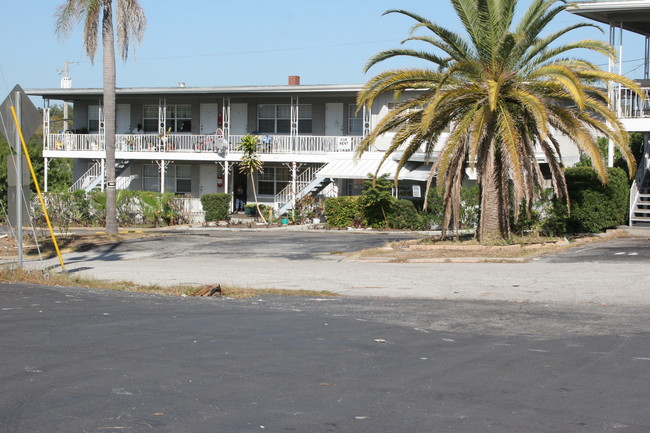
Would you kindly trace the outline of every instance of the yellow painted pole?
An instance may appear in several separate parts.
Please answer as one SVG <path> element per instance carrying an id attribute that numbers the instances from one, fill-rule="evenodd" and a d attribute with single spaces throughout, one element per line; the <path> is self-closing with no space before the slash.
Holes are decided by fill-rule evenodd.
<path id="1" fill-rule="evenodd" d="M 52 239 L 54 246 L 62 268 L 65 272 L 65 267 L 55 236 L 47 211 L 33 167 L 28 151 L 15 109 L 12 105 L 11 110 L 17 129 L 19 133 L 24 153 L 26 157 L 35 186 L 46 220 Z M 17 181 L 22 183 L 22 178 Z M 22 249 L 22 246 L 18 247 Z"/>

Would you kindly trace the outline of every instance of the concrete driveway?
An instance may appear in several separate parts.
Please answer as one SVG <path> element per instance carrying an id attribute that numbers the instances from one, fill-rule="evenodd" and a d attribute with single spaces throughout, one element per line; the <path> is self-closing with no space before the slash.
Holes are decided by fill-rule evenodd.
<path id="1" fill-rule="evenodd" d="M 350 296 L 532 302 L 588 303 L 634 305 L 650 305 L 650 242 L 647 236 L 633 239 L 623 239 L 583 246 L 564 254 L 542 258 L 529 263 L 383 263 L 361 262 L 340 253 L 383 246 L 386 242 L 412 238 L 418 235 L 367 232 L 309 231 L 223 231 L 206 229 L 188 233 L 169 233 L 159 237 L 139 239 L 64 256 L 68 271 L 99 279 L 126 280 L 146 284 L 222 284 L 247 287 L 326 290 Z M 46 263 L 56 269 L 58 262 L 55 258 Z"/>

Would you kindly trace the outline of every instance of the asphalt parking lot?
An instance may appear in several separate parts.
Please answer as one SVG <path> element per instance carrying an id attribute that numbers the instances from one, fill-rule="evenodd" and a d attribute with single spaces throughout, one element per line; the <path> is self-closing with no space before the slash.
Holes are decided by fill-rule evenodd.
<path id="1" fill-rule="evenodd" d="M 495 432 L 649 432 L 650 331 L 648 261 L 648 238 L 622 239 L 587 245 L 528 263 L 366 263 L 343 253 L 415 236 L 411 234 L 324 232 L 253 232 L 199 231 L 192 233 L 169 233 L 65 255 L 67 269 L 89 277 L 160 283 L 229 283 L 262 287 L 324 289 L 347 295 L 333 298 L 263 296 L 254 299 L 184 298 L 98 290 L 0 284 L 0 432 L 86 431 L 235 432 Z"/>
<path id="2" fill-rule="evenodd" d="M 497 302 L 348 298 L 329 299 L 273 297 L 239 300 L 212 298 L 182 298 L 96 290 L 20 285 L 0 285 L 0 432 L 179 432 L 397 432 L 536 433 L 559 432 L 650 432 L 650 414 L 647 409 L 650 375 L 650 326 L 646 308 L 594 305 L 555 305 Z"/>

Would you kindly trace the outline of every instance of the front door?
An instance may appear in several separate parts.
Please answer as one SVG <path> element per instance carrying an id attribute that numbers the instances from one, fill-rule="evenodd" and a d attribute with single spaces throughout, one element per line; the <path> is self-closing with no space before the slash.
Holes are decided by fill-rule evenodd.
<path id="1" fill-rule="evenodd" d="M 343 103 L 326 103 L 325 130 L 325 134 L 328 136 L 343 136 L 343 126 L 344 110 Z"/>
<path id="2" fill-rule="evenodd" d="M 218 166 L 215 164 L 201 164 L 200 167 L 200 196 L 207 194 L 213 194 L 218 192 L 218 178 L 217 180 L 218 172 Z"/>
<path id="3" fill-rule="evenodd" d="M 248 104 L 244 103 L 230 103 L 230 135 L 243 135 L 247 134 L 248 114 Z"/>
<path id="4" fill-rule="evenodd" d="M 135 128 L 135 124 L 131 128 L 130 104 L 116 104 L 116 134 L 126 134 L 130 133 Z"/>
<path id="5" fill-rule="evenodd" d="M 219 112 L 217 103 L 208 103 L 200 105 L 200 134 L 213 134 L 217 130 L 218 126 L 218 116 Z"/>

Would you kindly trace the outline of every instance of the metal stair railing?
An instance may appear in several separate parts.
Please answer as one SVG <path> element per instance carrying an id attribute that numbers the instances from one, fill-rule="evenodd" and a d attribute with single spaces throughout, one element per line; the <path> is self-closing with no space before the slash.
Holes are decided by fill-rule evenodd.
<path id="1" fill-rule="evenodd" d="M 635 219 L 634 213 L 636 208 L 641 201 L 641 191 L 644 187 L 644 183 L 650 172 L 650 141 L 644 139 L 645 143 L 643 156 L 639 164 L 636 175 L 630 190 L 629 226 L 632 226 Z"/>
<path id="2" fill-rule="evenodd" d="M 317 178 L 317 173 L 325 164 L 318 166 L 309 166 L 296 177 L 295 187 L 296 185 L 296 200 L 298 200 L 304 196 L 309 191 L 305 191 Z M 274 201 L 277 205 L 278 211 L 280 215 L 286 211 L 291 203 L 293 198 L 293 182 L 290 181 L 288 185 L 275 196 Z"/>
<path id="3" fill-rule="evenodd" d="M 102 175 L 102 170 L 100 162 L 95 162 L 78 180 L 74 182 L 72 186 L 69 189 L 70 193 L 80 189 L 85 189 L 97 179 L 100 179 Z M 95 184 L 93 187 L 97 185 Z"/>
<path id="4" fill-rule="evenodd" d="M 86 191 L 90 191 L 99 185 L 99 184 L 104 177 L 104 173 L 102 171 L 102 167 L 100 162 L 95 162 L 87 172 L 82 175 L 69 189 L 70 193 L 82 188 Z M 119 175 L 125 171 L 130 164 L 129 160 L 125 160 L 116 162 L 116 174 L 118 185 L 123 185 L 117 189 L 124 189 L 124 185 L 129 185 L 130 181 L 125 182 L 125 181 L 121 179 Z"/>

